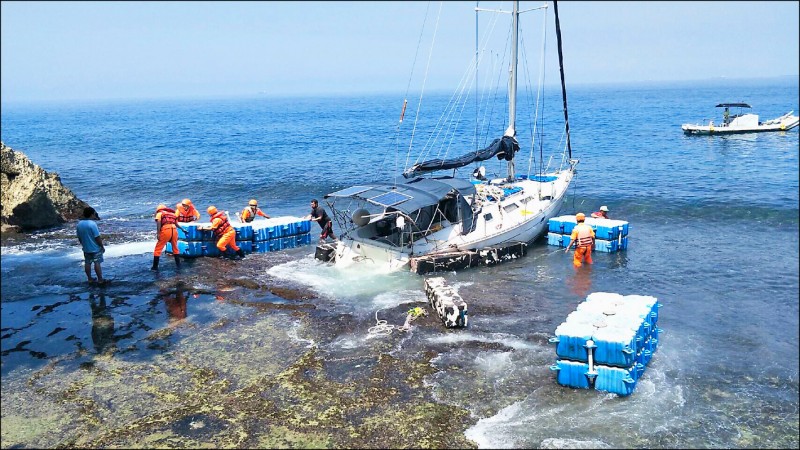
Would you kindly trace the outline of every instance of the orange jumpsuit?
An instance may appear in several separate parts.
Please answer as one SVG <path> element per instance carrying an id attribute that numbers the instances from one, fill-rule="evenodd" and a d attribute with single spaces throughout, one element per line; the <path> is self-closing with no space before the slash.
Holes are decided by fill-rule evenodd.
<path id="1" fill-rule="evenodd" d="M 159 258 L 167 242 L 171 242 L 174 254 L 178 254 L 176 222 L 177 220 L 175 213 L 175 211 L 169 208 L 163 208 L 158 210 L 155 216 L 155 220 L 157 224 L 158 239 L 153 255 Z"/>
<path id="2" fill-rule="evenodd" d="M 240 251 L 239 248 L 236 244 L 235 237 L 236 239 L 236 231 L 227 218 L 224 213 L 220 211 L 215 214 L 211 218 L 211 228 L 215 236 L 218 240 L 216 246 L 224 254 L 228 245 L 236 252 Z"/>
<path id="3" fill-rule="evenodd" d="M 192 204 L 187 209 L 180 204 L 179 203 L 176 210 L 177 222 L 190 222 L 195 221 L 200 219 L 200 214 Z"/>
<path id="4" fill-rule="evenodd" d="M 257 208 L 254 214 L 250 207 L 246 207 L 242 212 L 240 216 L 242 222 L 252 222 L 256 216 L 261 216 L 269 219 L 269 216 L 264 213 L 260 208 Z"/>
<path id="5" fill-rule="evenodd" d="M 594 230 L 588 225 L 582 222 L 581 222 L 576 225 L 571 234 L 570 246 L 577 242 L 577 247 L 574 254 L 573 261 L 573 265 L 580 268 L 584 259 L 587 264 L 593 264 L 591 253 L 593 248 L 595 235 Z"/>

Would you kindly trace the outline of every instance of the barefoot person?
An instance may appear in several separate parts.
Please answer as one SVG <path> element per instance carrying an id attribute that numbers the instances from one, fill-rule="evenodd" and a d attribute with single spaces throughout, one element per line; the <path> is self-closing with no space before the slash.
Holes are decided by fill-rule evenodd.
<path id="1" fill-rule="evenodd" d="M 103 254 L 105 250 L 103 243 L 97 224 L 93 219 L 98 218 L 95 209 L 91 207 L 85 207 L 83 211 L 83 217 L 78 223 L 76 227 L 77 238 L 81 244 L 84 255 L 84 267 L 88 282 L 92 282 L 96 281 L 101 284 L 105 284 L 106 280 L 103 278 L 101 264 L 103 261 Z M 93 263 L 97 280 L 91 276 L 91 267 Z"/>

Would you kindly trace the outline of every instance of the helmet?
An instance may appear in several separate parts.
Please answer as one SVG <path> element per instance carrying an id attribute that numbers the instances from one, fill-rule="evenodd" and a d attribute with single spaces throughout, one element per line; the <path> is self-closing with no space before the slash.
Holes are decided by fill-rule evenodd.
<path id="1" fill-rule="evenodd" d="M 600 207 L 600 211 L 608 212 L 609 210 L 607 206 L 604 205 Z"/>
<path id="2" fill-rule="evenodd" d="M 165 209 L 166 207 L 166 205 L 162 203 L 157 206 L 156 211 L 158 211 L 162 209 Z"/>
<path id="3" fill-rule="evenodd" d="M 191 200 L 187 198 L 184 198 L 181 203 L 188 206 L 191 206 L 192 204 Z"/>
<path id="4" fill-rule="evenodd" d="M 207 208 L 207 212 L 209 215 L 213 215 L 217 213 L 218 212 L 216 207 L 212 205 Z"/>
<path id="5" fill-rule="evenodd" d="M 585 220 L 585 214 L 583 213 L 577 213 L 575 217 L 576 219 L 576 221 L 581 222 Z"/>
<path id="6" fill-rule="evenodd" d="M 249 202 L 249 206 L 257 206 L 258 204 L 256 199 L 251 199 Z"/>

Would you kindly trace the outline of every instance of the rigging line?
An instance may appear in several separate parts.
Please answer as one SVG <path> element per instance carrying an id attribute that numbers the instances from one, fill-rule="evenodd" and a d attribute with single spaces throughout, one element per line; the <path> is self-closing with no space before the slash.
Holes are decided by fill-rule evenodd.
<path id="1" fill-rule="evenodd" d="M 479 151 L 477 138 L 478 130 L 478 121 L 479 117 L 478 113 L 479 109 L 479 82 L 478 78 L 479 74 L 479 64 L 477 63 L 479 60 L 479 13 L 478 9 L 480 1 L 476 0 L 475 21 L 475 58 L 476 62 L 475 67 L 475 128 L 473 138 L 476 153 Z"/>
<path id="2" fill-rule="evenodd" d="M 429 72 L 432 55 L 437 32 L 438 32 L 439 22 L 441 15 L 443 2 L 440 2 L 436 23 L 426 66 L 425 75 L 423 79 L 422 89 L 421 90 L 417 109 L 415 113 L 415 118 L 406 158 L 405 168 L 408 168 L 408 163 L 417 125 L 426 83 Z"/>
<path id="3" fill-rule="evenodd" d="M 475 133 L 473 138 L 476 154 L 480 149 L 480 142 L 478 138 L 480 127 L 480 123 L 486 120 L 481 120 L 480 113 L 480 108 L 484 103 L 488 86 L 490 86 L 491 76 L 494 71 L 489 72 L 489 76 L 487 76 L 486 86 L 481 90 L 478 79 L 479 69 L 481 63 L 486 53 L 486 48 L 490 39 L 494 32 L 500 15 L 495 13 L 491 19 L 489 29 L 484 38 L 484 42 L 480 49 L 480 57 L 478 53 L 479 49 L 479 22 L 478 18 L 479 14 L 479 1 L 476 1 L 476 27 L 475 31 L 476 45 L 476 63 L 475 68 L 476 72 L 475 79 L 475 87 L 476 91 L 475 100 L 476 104 L 475 111 Z"/>
<path id="4" fill-rule="evenodd" d="M 468 93 L 470 88 L 475 81 L 474 77 L 470 75 L 469 67 L 463 76 L 457 90 L 458 94 L 455 98 L 448 114 L 448 126 L 436 157 L 446 157 L 453 143 L 468 100 Z M 470 69 L 473 63 L 477 67 L 477 60 L 473 60 L 470 64 Z M 444 156 L 442 156 L 442 149 L 444 149 Z"/>
<path id="5" fill-rule="evenodd" d="M 470 75 L 472 64 L 478 65 L 478 60 L 473 60 L 469 64 L 460 81 L 456 90 L 448 101 L 445 111 L 440 117 L 429 136 L 423 148 L 415 162 L 416 163 L 430 155 L 437 141 L 441 143 L 437 152 L 437 157 L 441 156 L 444 145 L 448 137 L 452 135 L 454 137 L 457 130 L 457 123 L 454 118 L 459 107 L 459 104 L 463 104 L 459 116 L 459 121 L 465 107 L 465 103 L 468 97 L 462 101 L 462 97 L 474 80 Z M 495 15 L 491 24 L 490 30 L 484 39 L 482 47 L 486 48 L 495 29 L 498 22 L 498 15 Z"/>
<path id="6" fill-rule="evenodd" d="M 463 102 L 458 112 L 458 116 L 448 129 L 448 133 L 450 133 L 450 139 L 447 145 L 444 156 L 446 157 L 449 152 L 455 138 L 458 127 L 467 105 L 467 101 L 469 96 L 467 83 L 474 84 L 477 90 L 478 83 L 477 74 L 477 67 L 481 63 L 476 51 L 476 58 L 474 62 L 476 70 L 475 75 L 473 78 L 462 79 L 464 84 L 461 89 L 461 93 L 465 94 Z M 496 14 L 489 33 L 488 32 L 484 40 L 484 48 L 488 45 L 490 39 L 497 25 L 497 17 L 500 16 Z M 454 105 L 453 110 L 457 109 L 457 105 Z M 456 101 L 460 101 L 461 95 L 460 93 L 458 100 Z M 476 41 L 477 39 L 477 28 L 476 30 Z M 441 155 L 441 149 L 439 153 Z"/>
<path id="7" fill-rule="evenodd" d="M 536 143 L 541 140 L 541 138 L 537 141 L 536 137 L 537 129 L 540 119 L 539 115 L 540 111 L 540 105 L 543 109 L 543 102 L 540 103 L 544 85 L 544 80 L 546 57 L 546 45 L 547 29 L 546 25 L 547 21 L 547 10 L 546 7 L 543 14 L 542 37 L 542 44 L 539 67 L 539 73 L 537 93 L 534 111 L 534 121 L 531 132 L 531 151 L 529 160 L 528 175 L 529 179 L 534 162 L 534 152 Z M 540 166 L 539 174 L 544 174 Z M 539 162 L 541 166 L 541 156 Z"/>
<path id="8" fill-rule="evenodd" d="M 453 94 L 449 100 L 444 112 L 440 117 L 434 129 L 419 155 L 417 162 L 421 159 L 425 159 L 432 151 L 436 142 L 441 142 L 436 156 L 441 156 L 443 147 L 448 136 L 455 136 L 457 129 L 457 123 L 453 117 L 455 117 L 460 104 L 462 104 L 459 116 L 459 122 L 468 97 L 469 86 L 475 83 L 476 76 L 470 76 L 473 65 L 477 68 L 480 61 L 479 57 L 472 60 L 463 74 Z M 491 23 L 490 31 L 484 39 L 482 48 L 486 49 L 493 31 L 496 28 L 497 20 L 496 16 Z M 439 139 L 443 134 L 444 136 L 441 141 Z"/>
<path id="9" fill-rule="evenodd" d="M 495 90 L 492 97 L 489 101 L 491 105 L 491 110 L 488 115 L 489 119 L 488 123 L 486 125 L 484 137 L 484 145 L 488 144 L 490 130 L 494 107 L 497 102 L 498 93 L 500 86 L 500 80 L 502 76 L 502 69 L 496 69 L 497 75 L 495 86 Z M 509 26 L 506 42 L 503 48 L 504 52 L 499 67 L 502 68 L 506 59 L 510 46 L 510 42 L 512 31 Z M 505 125 L 502 129 L 506 129 Z"/>
<path id="10" fill-rule="evenodd" d="M 493 106 L 491 92 L 492 76 L 490 75 L 497 72 L 497 60 L 495 51 L 488 51 L 489 58 L 492 63 L 492 67 L 487 76 L 484 88 L 481 93 L 481 99 L 480 103 L 483 107 L 483 116 L 480 120 L 481 124 L 487 124 L 487 114 L 490 114 Z M 487 55 L 487 49 L 489 42 L 495 31 L 501 14 L 494 14 L 490 23 L 489 31 L 486 33 L 482 47 L 479 65 Z M 481 144 L 480 136 L 480 126 L 476 138 L 476 148 L 479 149 L 486 146 L 486 137 Z M 479 111 L 476 109 L 476 117 L 479 117 Z"/>
<path id="11" fill-rule="evenodd" d="M 543 91 L 546 78 L 546 72 L 547 60 L 545 56 L 547 45 L 547 17 L 548 19 L 547 9 L 545 9 L 543 16 L 543 39 L 541 61 L 541 78 L 540 85 L 542 89 L 540 109 L 540 114 L 538 118 L 539 137 L 539 174 L 542 175 L 547 171 L 546 167 L 549 167 L 549 160 L 547 166 L 544 165 L 543 149 L 544 143 L 544 134 L 545 97 Z"/>
<path id="12" fill-rule="evenodd" d="M 530 103 L 533 96 L 531 93 L 530 70 L 530 65 L 528 61 L 526 41 L 524 37 L 523 24 L 520 23 L 520 50 L 523 56 L 521 60 L 522 62 L 522 71 L 524 74 L 524 86 L 526 105 L 534 113 L 526 115 L 528 119 L 528 128 L 530 132 L 530 146 L 531 156 L 529 159 L 529 164 L 527 174 L 528 178 L 530 175 L 530 169 L 533 150 L 535 143 L 534 137 L 535 135 L 535 122 L 539 112 Z M 533 123 L 531 123 L 531 118 L 533 118 Z"/>
<path id="13" fill-rule="evenodd" d="M 401 124 L 402 124 L 407 104 L 407 100 L 417 61 L 421 44 L 429 14 L 431 2 L 429 1 L 426 6 L 426 10 L 421 30 L 419 35 L 418 40 L 406 89 L 404 95 L 404 103 L 400 118 L 396 128 L 395 143 L 395 154 L 394 173 L 397 173 L 398 169 L 399 141 L 399 132 Z M 396 176 L 395 178 L 395 184 L 396 182 Z"/>

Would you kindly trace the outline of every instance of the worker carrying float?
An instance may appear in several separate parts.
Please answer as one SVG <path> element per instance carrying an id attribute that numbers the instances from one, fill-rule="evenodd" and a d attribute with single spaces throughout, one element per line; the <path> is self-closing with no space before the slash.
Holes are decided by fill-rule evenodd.
<path id="1" fill-rule="evenodd" d="M 565 252 L 568 252 L 573 246 L 576 248 L 573 259 L 573 264 L 576 268 L 582 266 L 583 260 L 588 264 L 593 264 L 591 253 L 594 246 L 595 232 L 589 225 L 585 224 L 585 213 L 577 213 L 575 217 L 578 224 L 572 230 L 570 243 Z"/>
<path id="2" fill-rule="evenodd" d="M 156 209 L 155 218 L 157 233 L 157 242 L 153 254 L 153 261 L 151 270 L 158 270 L 160 256 L 167 242 L 171 242 L 176 265 L 180 268 L 180 259 L 178 255 L 177 232 L 176 226 L 177 222 L 175 211 L 163 204 L 159 204 Z"/>
<path id="3" fill-rule="evenodd" d="M 236 245 L 236 231 L 223 211 L 218 211 L 216 207 L 212 205 L 207 208 L 207 212 L 211 217 L 211 226 L 203 228 L 205 230 L 212 230 L 217 241 L 216 246 L 224 256 L 228 246 L 242 259 L 245 255 L 243 250 Z"/>
<path id="4" fill-rule="evenodd" d="M 248 223 L 253 221 L 256 216 L 261 216 L 268 219 L 271 217 L 265 213 L 258 207 L 258 202 L 254 199 L 250 199 L 248 206 L 241 213 L 239 217 L 242 223 Z"/>

